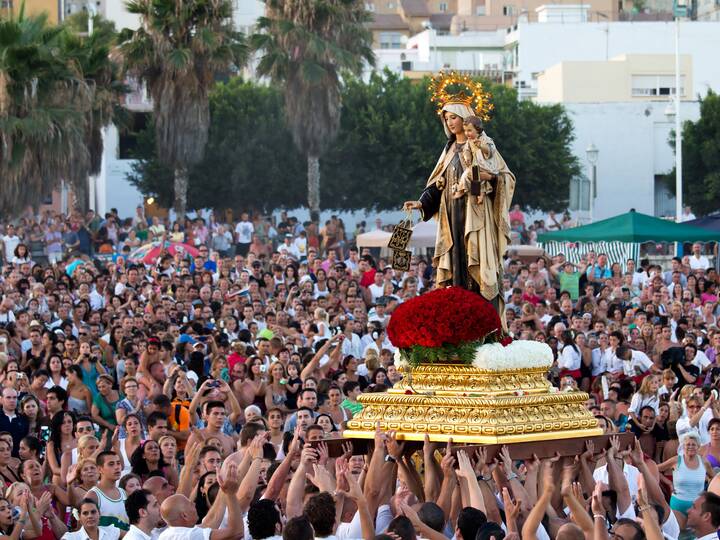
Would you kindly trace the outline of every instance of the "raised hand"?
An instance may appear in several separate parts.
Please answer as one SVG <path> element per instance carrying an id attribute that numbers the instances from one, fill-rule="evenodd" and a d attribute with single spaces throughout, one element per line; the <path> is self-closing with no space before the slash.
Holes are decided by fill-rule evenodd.
<path id="1" fill-rule="evenodd" d="M 405 442 L 399 443 L 397 439 L 397 431 L 391 431 L 387 433 L 385 443 L 387 451 L 387 454 L 393 458 L 398 462 L 402 457 L 405 446 Z"/>
<path id="2" fill-rule="evenodd" d="M 348 490 L 340 492 L 349 498 L 357 502 L 363 500 L 365 497 L 361 487 L 358 481 L 354 478 L 347 468 L 344 472 L 345 481 L 348 486 Z"/>
<path id="3" fill-rule="evenodd" d="M 329 459 L 329 451 L 326 442 L 320 442 L 317 447 L 318 455 L 318 464 L 324 467 L 327 463 Z"/>
<path id="4" fill-rule="evenodd" d="M 632 451 L 630 452 L 630 456 L 633 466 L 637 467 L 644 462 L 644 454 L 642 448 L 638 439 L 635 439 L 634 445 Z"/>
<path id="5" fill-rule="evenodd" d="M 593 441 L 589 440 L 585 442 L 585 451 L 581 454 L 580 459 L 587 461 L 592 461 L 594 458 L 595 450 L 595 446 Z"/>
<path id="6" fill-rule="evenodd" d="M 42 516 L 46 515 L 46 514 L 51 507 L 52 499 L 52 495 L 50 491 L 45 491 L 37 501 L 36 506 L 38 513 Z"/>
<path id="7" fill-rule="evenodd" d="M 519 501 L 513 501 L 511 497 L 510 493 L 507 487 L 503 487 L 502 492 L 503 502 L 508 522 L 511 520 L 515 521 L 519 515 L 521 505 Z"/>
<path id="8" fill-rule="evenodd" d="M 225 477 L 223 478 L 221 474 L 217 474 L 217 481 L 221 490 L 228 496 L 235 494 L 239 488 L 240 484 L 240 481 L 238 477 L 238 466 L 233 463 L 228 464 Z"/>
<path id="9" fill-rule="evenodd" d="M 335 482 L 330 474 L 325 467 L 318 464 L 313 464 L 313 475 L 307 474 L 307 479 L 309 480 L 321 491 L 332 493 L 335 488 Z"/>
<path id="10" fill-rule="evenodd" d="M 336 486 L 336 490 L 344 492 L 349 490 L 345 474 L 349 471 L 347 459 L 343 455 L 335 460 L 335 470 Z"/>
<path id="11" fill-rule="evenodd" d="M 599 481 L 595 486 L 591 499 L 591 510 L 594 515 L 605 515 L 606 511 L 602 503 L 602 485 Z"/>
<path id="12" fill-rule="evenodd" d="M 500 459 L 506 474 L 511 474 L 513 466 L 512 465 L 512 460 L 510 456 L 510 452 L 508 446 L 503 446 L 499 453 Z"/>
<path id="13" fill-rule="evenodd" d="M 301 461 L 306 465 L 304 466 L 309 467 L 314 464 L 318 462 L 318 453 L 313 447 L 306 443 L 304 450 L 303 448 L 301 455 Z"/>
<path id="14" fill-rule="evenodd" d="M 475 472 L 473 468 L 469 458 L 467 454 L 464 450 L 460 450 L 456 453 L 458 465 L 457 476 L 462 478 L 469 479 L 475 477 Z"/>
<path id="15" fill-rule="evenodd" d="M 444 476 L 451 476 L 455 474 L 455 466 L 456 460 L 454 456 L 450 453 L 446 453 L 443 457 L 441 461 L 441 469 Z"/>

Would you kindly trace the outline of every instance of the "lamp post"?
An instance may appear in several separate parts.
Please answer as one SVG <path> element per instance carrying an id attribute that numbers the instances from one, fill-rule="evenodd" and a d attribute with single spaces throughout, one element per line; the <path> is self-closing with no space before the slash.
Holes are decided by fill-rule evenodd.
<path id="1" fill-rule="evenodd" d="M 676 221 L 681 223 L 682 219 L 683 198 L 682 191 L 683 186 L 682 171 L 682 137 L 680 107 L 680 68 L 679 49 L 680 17 L 687 16 L 687 10 L 688 8 L 686 0 L 676 0 L 674 4 L 675 30 L 675 92 L 674 97 L 675 141 L 675 158 L 676 180 Z"/>
<path id="2" fill-rule="evenodd" d="M 590 222 L 593 222 L 594 206 L 594 199 L 596 198 L 597 190 L 597 165 L 599 150 L 592 142 L 586 149 L 587 159 L 592 168 L 591 181 L 589 197 L 589 208 Z"/>

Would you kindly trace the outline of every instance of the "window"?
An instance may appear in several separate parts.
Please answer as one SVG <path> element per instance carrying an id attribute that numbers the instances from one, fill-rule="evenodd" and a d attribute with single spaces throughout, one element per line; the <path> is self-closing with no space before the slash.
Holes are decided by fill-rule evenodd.
<path id="1" fill-rule="evenodd" d="M 387 4 L 387 8 L 390 10 L 394 10 L 396 7 L 395 3 L 393 2 L 388 2 Z"/>
<path id="2" fill-rule="evenodd" d="M 675 86 L 675 79 L 674 75 L 632 75 L 632 97 L 642 97 L 665 96 L 675 95 L 676 91 Z M 685 77 L 681 74 L 680 81 L 680 95 L 684 97 L 685 93 L 684 83 Z"/>
<path id="3" fill-rule="evenodd" d="M 375 10 L 375 6 L 374 3 L 366 3 L 366 10 L 372 12 L 376 11 Z"/>
<path id="4" fill-rule="evenodd" d="M 384 32 L 379 34 L 380 49 L 402 49 L 402 34 L 397 32 Z"/>
<path id="5" fill-rule="evenodd" d="M 503 6 L 503 15 L 506 16 L 512 16 L 514 13 L 514 6 L 512 5 L 507 5 Z"/>
<path id="6" fill-rule="evenodd" d="M 667 177 L 664 175 L 655 175 L 654 180 L 654 213 L 656 217 L 666 217 L 675 215 L 675 198 L 674 191 L 669 186 Z M 670 181 L 674 182 L 674 178 Z"/>
<path id="7" fill-rule="evenodd" d="M 140 143 L 138 139 L 139 134 L 147 128 L 149 124 L 150 113 L 145 113 L 131 112 L 129 120 L 124 128 L 119 130 L 119 153 L 118 157 L 120 160 L 133 159 L 137 159 L 137 150 Z"/>
<path id="8" fill-rule="evenodd" d="M 485 4 L 476 6 L 476 15 L 480 16 L 484 16 L 486 13 Z"/>
<path id="9" fill-rule="evenodd" d="M 442 12 L 446 12 L 448 8 L 448 6 L 446 2 L 440 2 L 439 5 L 439 11 Z"/>
<path id="10" fill-rule="evenodd" d="M 572 211 L 589 211 L 590 207 L 590 180 L 584 176 L 572 178 L 570 183 L 569 198 L 569 209 Z"/>
<path id="11" fill-rule="evenodd" d="M 13 7 L 13 3 L 12 0 L 1 0 L 0 3 L 0 8 L 5 9 L 10 9 Z"/>

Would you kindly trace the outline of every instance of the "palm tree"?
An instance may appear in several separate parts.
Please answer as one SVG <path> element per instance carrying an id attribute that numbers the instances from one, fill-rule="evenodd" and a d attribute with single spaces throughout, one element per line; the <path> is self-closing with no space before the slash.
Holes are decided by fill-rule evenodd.
<path id="1" fill-rule="evenodd" d="M 233 11 L 231 0 L 132 0 L 126 3 L 129 12 L 141 16 L 141 27 L 135 31 L 124 31 L 120 47 L 126 72 L 145 84 L 153 101 L 154 120 L 158 158 L 174 171 L 174 207 L 179 220 L 185 215 L 190 168 L 202 159 L 207 141 L 210 118 L 208 94 L 217 76 L 239 68 L 245 63 L 247 53 L 242 34 L 234 30 L 232 19 Z"/>
<path id="2" fill-rule="evenodd" d="M 121 76 L 119 64 L 111 59 L 111 52 L 116 43 L 117 35 L 113 23 L 103 19 L 99 16 L 94 16 L 93 32 L 90 36 L 86 34 L 89 13 L 81 12 L 69 18 L 65 23 L 68 30 L 64 35 L 63 44 L 64 53 L 81 73 L 91 93 L 91 105 L 85 113 L 85 142 L 88 152 L 88 158 L 84 168 L 75 172 L 80 181 L 75 196 L 83 212 L 88 208 L 87 190 L 87 179 L 100 173 L 103 150 L 103 141 L 102 130 L 112 122 L 122 123 L 125 116 L 121 103 L 123 95 L 128 91 Z"/>
<path id="3" fill-rule="evenodd" d="M 336 138 L 340 126 L 341 106 L 340 88 L 342 71 L 348 71 L 359 76 L 365 62 L 374 63 L 371 34 L 365 27 L 371 16 L 365 8 L 363 0 L 266 0 L 266 15 L 258 20 L 258 33 L 252 37 L 253 48 L 263 52 L 257 68 L 258 74 L 270 77 L 273 82 L 284 86 L 286 116 L 295 145 L 307 157 L 308 203 L 313 221 L 319 220 L 320 198 L 320 158 Z"/>
<path id="4" fill-rule="evenodd" d="M 91 105 L 91 91 L 76 66 L 65 57 L 62 45 L 64 28 L 50 26 L 45 16 L 25 16 L 23 7 L 18 16 L 0 20 L 0 211 L 13 215 L 19 213 L 28 204 L 35 206 L 55 189 L 62 179 L 77 180 L 75 170 L 84 166 L 90 158 L 84 141 L 85 115 Z"/>

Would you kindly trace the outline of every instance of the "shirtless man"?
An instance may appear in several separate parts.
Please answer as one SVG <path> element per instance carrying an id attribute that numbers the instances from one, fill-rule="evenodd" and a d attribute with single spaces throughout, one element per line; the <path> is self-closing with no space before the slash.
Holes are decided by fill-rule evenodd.
<path id="1" fill-rule="evenodd" d="M 227 415 L 224 403 L 221 401 L 210 401 L 205 404 L 205 417 L 206 427 L 197 432 L 193 431 L 188 440 L 186 447 L 186 451 L 196 444 L 201 443 L 209 438 L 214 437 L 220 440 L 223 449 L 222 454 L 223 458 L 227 457 L 234 451 L 235 443 L 233 438 L 223 433 L 222 429 Z"/>

